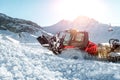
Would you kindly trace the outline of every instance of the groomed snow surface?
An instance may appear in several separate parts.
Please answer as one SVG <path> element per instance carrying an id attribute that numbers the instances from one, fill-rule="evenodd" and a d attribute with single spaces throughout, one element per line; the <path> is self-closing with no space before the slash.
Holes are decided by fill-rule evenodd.
<path id="1" fill-rule="evenodd" d="M 0 36 L 0 80 L 120 80 L 120 63 L 103 62 L 91 60 L 84 60 L 83 58 L 75 59 L 68 58 L 64 57 L 66 54 L 61 56 L 57 56 L 52 54 L 52 52 L 44 48 L 40 45 L 36 43 L 14 43 L 4 38 L 2 37 L 4 36 Z M 70 52 L 72 52 L 71 50 Z"/>

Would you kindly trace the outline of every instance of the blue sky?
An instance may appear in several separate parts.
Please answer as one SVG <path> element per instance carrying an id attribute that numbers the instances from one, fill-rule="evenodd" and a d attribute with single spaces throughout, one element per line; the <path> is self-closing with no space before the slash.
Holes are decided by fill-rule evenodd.
<path id="1" fill-rule="evenodd" d="M 78 16 L 82 16 L 80 15 L 91 17 L 89 18 L 93 18 L 100 22 L 108 24 L 111 23 L 111 25 L 117 26 L 119 25 L 120 27 L 120 0 L 0 0 L 0 13 L 2 13 L 7 14 L 7 15 L 15 18 L 19 18 L 23 19 L 30 20 L 37 23 L 42 26 L 48 26 L 54 24 L 63 19 L 72 20 L 76 18 Z"/>

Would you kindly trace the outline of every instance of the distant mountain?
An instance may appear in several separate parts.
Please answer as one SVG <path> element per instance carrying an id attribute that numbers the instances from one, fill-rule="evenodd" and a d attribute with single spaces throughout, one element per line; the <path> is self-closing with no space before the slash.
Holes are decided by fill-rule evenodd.
<path id="1" fill-rule="evenodd" d="M 74 28 L 72 29 L 77 29 L 81 31 L 85 31 L 89 32 L 90 40 L 92 40 L 92 41 L 97 43 L 104 42 L 109 42 L 107 41 L 111 38 L 116 38 L 120 39 L 120 27 L 111 26 L 107 24 L 104 24 L 100 23 L 97 21 L 91 18 L 84 16 L 80 16 L 78 17 L 74 20 L 72 21 L 62 20 L 59 22 L 51 26 L 44 27 L 44 30 L 48 31 L 46 32 L 57 33 L 58 31 L 62 31 L 64 30 Z M 114 31 L 109 31 L 107 30 L 111 27 L 113 30 Z"/>
<path id="2" fill-rule="evenodd" d="M 40 27 L 42 26 L 40 26 L 35 23 L 31 21 L 21 19 L 15 18 L 10 17 L 4 14 L 0 13 L 0 34 L 4 36 L 6 38 L 10 37 L 11 38 L 12 38 L 21 42 L 36 42 L 36 38 L 41 35 L 43 34 L 46 35 L 51 35 L 49 34 Z"/>
<path id="3" fill-rule="evenodd" d="M 86 29 L 94 26 L 98 24 L 99 24 L 96 20 L 89 18 L 85 16 L 80 16 L 78 17 L 73 21 L 62 20 L 59 22 L 51 26 L 44 27 L 44 30 L 49 31 L 47 32 L 55 33 L 59 31 L 63 31 L 64 30 L 73 28 L 74 29 L 86 30 Z"/>
<path id="4" fill-rule="evenodd" d="M 22 32 L 35 33 L 35 32 L 40 30 L 42 28 L 40 26 L 35 23 L 31 21 L 21 19 L 15 18 L 10 17 L 4 14 L 0 13 L 0 30 L 8 30 L 12 32 L 18 33 Z"/>
<path id="5" fill-rule="evenodd" d="M 71 27 L 71 22 L 66 20 L 62 20 L 57 23 L 51 26 L 43 27 L 44 30 L 51 33 L 55 33 L 59 31 L 61 31 L 67 29 Z"/>

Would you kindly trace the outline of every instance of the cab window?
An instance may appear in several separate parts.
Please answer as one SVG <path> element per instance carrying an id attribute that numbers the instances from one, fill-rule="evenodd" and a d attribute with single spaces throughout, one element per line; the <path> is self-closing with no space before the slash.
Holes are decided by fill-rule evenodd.
<path id="1" fill-rule="evenodd" d="M 69 32 L 60 32 L 59 37 L 60 38 L 64 38 L 65 41 L 69 41 L 71 39 L 70 34 Z"/>
<path id="2" fill-rule="evenodd" d="M 79 42 L 84 40 L 84 33 L 77 33 L 75 39 L 75 41 L 79 41 Z"/>
<path id="3" fill-rule="evenodd" d="M 65 38 L 64 39 L 65 41 L 69 41 L 71 39 L 70 34 L 71 33 L 65 33 Z"/>

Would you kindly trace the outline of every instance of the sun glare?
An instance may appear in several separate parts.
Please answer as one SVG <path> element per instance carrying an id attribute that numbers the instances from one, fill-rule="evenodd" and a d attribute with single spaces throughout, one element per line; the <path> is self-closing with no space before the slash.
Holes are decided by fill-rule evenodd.
<path id="1" fill-rule="evenodd" d="M 92 18 L 96 18 L 97 19 L 101 17 L 105 17 L 104 16 L 106 12 L 106 7 L 103 2 L 100 2 L 103 0 L 59 0 L 59 2 L 58 0 L 54 6 L 54 9 L 56 14 L 62 16 L 62 18 L 72 20 L 76 18 L 78 16 L 82 16 L 80 15 L 87 16 Z"/>

